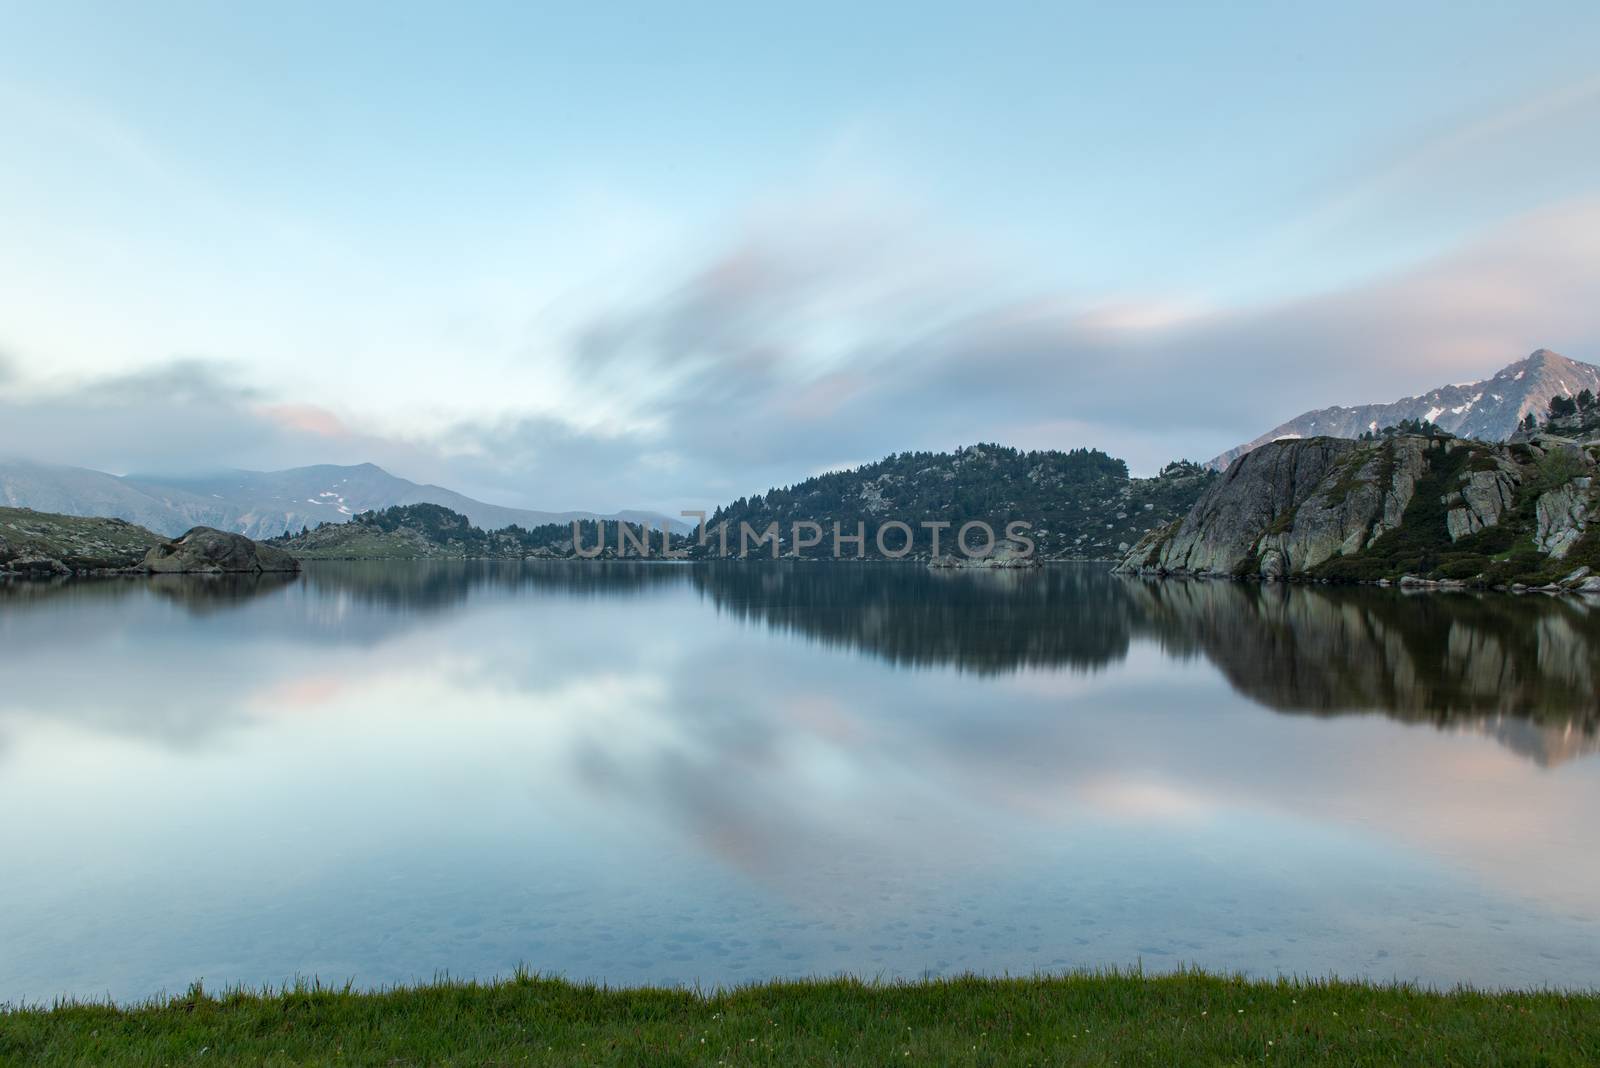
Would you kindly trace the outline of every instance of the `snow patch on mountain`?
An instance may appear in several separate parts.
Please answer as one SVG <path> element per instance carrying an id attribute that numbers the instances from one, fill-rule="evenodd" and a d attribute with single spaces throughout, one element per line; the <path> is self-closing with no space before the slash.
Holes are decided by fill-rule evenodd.
<path id="1" fill-rule="evenodd" d="M 1600 368 L 1541 349 L 1499 371 L 1489 379 L 1444 387 L 1394 402 L 1347 407 L 1337 406 L 1307 412 L 1276 427 L 1256 439 L 1213 458 L 1209 465 L 1219 469 L 1262 444 L 1288 437 L 1325 436 L 1351 438 L 1411 419 L 1426 419 L 1459 436 L 1499 442 L 1508 438 L 1527 413 L 1544 414 L 1553 395 L 1573 396 L 1587 388 L 1600 395 Z"/>

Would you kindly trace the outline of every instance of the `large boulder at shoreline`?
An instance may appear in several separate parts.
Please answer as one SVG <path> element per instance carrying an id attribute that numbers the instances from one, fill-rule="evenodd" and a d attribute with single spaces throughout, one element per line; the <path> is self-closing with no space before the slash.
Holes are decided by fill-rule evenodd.
<path id="1" fill-rule="evenodd" d="M 1322 500 L 1307 510 L 1306 522 L 1295 524 L 1296 513 L 1312 496 L 1327 487 L 1329 474 L 1347 464 L 1359 443 L 1340 439 L 1319 438 L 1271 443 L 1254 450 L 1228 466 L 1183 519 L 1166 528 L 1149 532 L 1130 552 L 1121 565 L 1123 570 L 1205 575 L 1265 574 L 1275 577 L 1298 569 L 1305 557 L 1326 559 L 1357 532 L 1364 533 L 1373 521 L 1396 520 L 1405 503 L 1392 501 L 1388 478 L 1361 482 L 1334 500 Z"/>
<path id="2" fill-rule="evenodd" d="M 0 574 L 12 574 L 28 577 L 49 577 L 72 574 L 72 569 L 58 559 L 41 556 L 15 557 L 0 564 Z"/>
<path id="3" fill-rule="evenodd" d="M 1324 438 L 1271 442 L 1234 461 L 1182 520 L 1148 533 L 1123 559 L 1117 570 L 1145 574 L 1212 576 L 1272 580 L 1302 578 L 1331 581 L 1385 581 L 1415 588 L 1454 588 L 1466 585 L 1559 592 L 1578 589 L 1600 565 L 1600 531 L 1591 520 L 1600 510 L 1600 445 L 1559 442 L 1547 437 L 1507 445 L 1455 438 L 1428 427 L 1412 427 L 1360 441 Z"/>
<path id="4" fill-rule="evenodd" d="M 139 569 L 154 573 L 192 573 L 291 572 L 300 570 L 299 562 L 287 552 L 272 546 L 258 543 L 241 534 L 204 527 L 195 527 L 175 540 L 156 545 L 145 557 Z"/>

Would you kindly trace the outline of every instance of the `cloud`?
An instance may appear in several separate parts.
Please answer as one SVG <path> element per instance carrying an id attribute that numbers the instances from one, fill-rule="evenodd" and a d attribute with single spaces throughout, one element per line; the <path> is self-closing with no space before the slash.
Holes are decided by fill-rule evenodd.
<path id="1" fill-rule="evenodd" d="M 1600 201 L 1587 199 L 1522 217 L 1446 255 L 1359 286 L 1271 304 L 1219 309 L 1164 296 L 1099 300 L 1017 282 L 1021 272 L 956 241 L 930 241 L 927 228 L 834 211 L 793 214 L 751 228 L 648 296 L 589 317 L 540 366 L 574 386 L 572 410 L 449 420 L 416 431 L 399 422 L 376 428 L 330 402 L 308 400 L 309 385 L 279 382 L 243 366 L 187 359 L 122 376 L 24 389 L 0 376 L 0 452 L 119 471 L 373 461 L 404 475 L 503 503 L 546 508 L 697 507 L 798 480 L 827 466 L 908 449 L 943 449 L 984 439 L 1034 447 L 1099 446 L 1149 472 L 1173 456 L 1208 457 L 1310 407 L 1388 399 L 1483 375 L 1543 345 L 1584 360 L 1600 353 Z"/>
<path id="2" fill-rule="evenodd" d="M 916 249 L 896 246 L 900 234 L 862 227 L 834 246 L 813 236 L 797 246 L 783 233 L 744 239 L 644 306 L 600 319 L 578 337 L 572 358 L 606 388 L 629 395 L 690 471 L 749 471 L 740 492 L 814 471 L 818 457 L 877 456 L 903 448 L 944 448 L 981 439 L 1060 447 L 1098 445 L 1119 451 L 1147 471 L 1175 455 L 1208 456 L 1308 408 L 1395 397 L 1490 372 L 1542 345 L 1582 358 L 1600 353 L 1600 317 L 1587 295 L 1600 289 L 1600 201 L 1580 201 L 1524 217 L 1453 253 L 1353 288 L 1255 307 L 1214 309 L 1174 299 L 1099 301 L 1053 292 L 1011 298 L 1009 280 L 964 269 L 930 273 Z M 962 266 L 960 254 L 947 254 L 939 262 Z"/>
<path id="3" fill-rule="evenodd" d="M 85 380 L 0 387 L 0 454 L 126 473 L 130 471 L 173 473 L 229 467 L 270 467 L 317 462 L 352 462 L 370 449 L 380 448 L 398 456 L 403 444 L 352 432 L 330 437 L 328 421 L 317 423 L 312 405 L 274 403 L 271 389 L 250 381 L 250 369 L 225 362 L 182 359 L 127 373 Z"/>

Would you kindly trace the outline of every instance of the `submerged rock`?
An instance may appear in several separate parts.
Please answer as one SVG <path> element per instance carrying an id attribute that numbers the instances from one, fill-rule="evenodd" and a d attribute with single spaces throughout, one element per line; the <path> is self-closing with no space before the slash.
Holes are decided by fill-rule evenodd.
<path id="1" fill-rule="evenodd" d="M 243 535 L 207 527 L 195 527 L 174 541 L 162 543 L 151 549 L 140 566 L 141 571 L 159 573 L 291 572 L 300 570 L 299 562 L 287 552 L 268 545 L 260 544 Z"/>

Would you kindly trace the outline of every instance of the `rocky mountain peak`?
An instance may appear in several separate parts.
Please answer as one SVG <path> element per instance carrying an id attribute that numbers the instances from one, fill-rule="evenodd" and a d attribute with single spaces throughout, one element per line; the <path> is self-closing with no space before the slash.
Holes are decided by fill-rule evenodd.
<path id="1" fill-rule="evenodd" d="M 1323 408 L 1303 413 L 1251 441 L 1214 458 L 1209 464 L 1218 470 L 1267 442 L 1287 438 L 1331 437 L 1358 438 L 1363 433 L 1413 420 L 1428 421 L 1456 435 L 1490 441 L 1507 441 L 1528 412 L 1542 417 L 1553 395 L 1574 396 L 1586 388 L 1600 394 L 1600 367 L 1573 360 L 1543 347 L 1480 381 L 1447 385 L 1393 402 Z"/>

